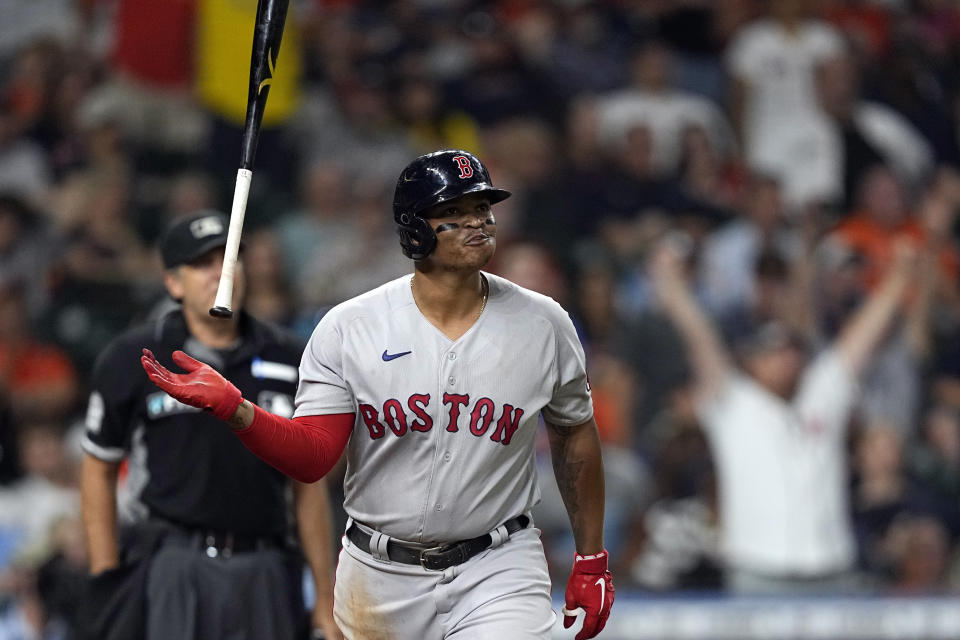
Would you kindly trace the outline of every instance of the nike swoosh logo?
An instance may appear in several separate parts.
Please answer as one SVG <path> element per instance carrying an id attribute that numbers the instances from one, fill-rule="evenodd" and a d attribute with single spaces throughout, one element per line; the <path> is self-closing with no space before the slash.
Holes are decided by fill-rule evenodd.
<path id="1" fill-rule="evenodd" d="M 595 583 L 600 589 L 600 606 L 599 611 L 603 612 L 604 608 L 605 592 L 605 582 L 602 576 Z"/>
<path id="2" fill-rule="evenodd" d="M 382 361 L 387 362 L 411 353 L 412 351 L 401 352 L 393 354 L 389 354 L 385 349 L 382 355 Z"/>

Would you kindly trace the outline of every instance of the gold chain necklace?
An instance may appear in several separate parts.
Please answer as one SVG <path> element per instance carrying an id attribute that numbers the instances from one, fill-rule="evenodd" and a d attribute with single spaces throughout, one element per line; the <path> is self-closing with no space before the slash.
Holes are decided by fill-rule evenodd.
<path id="1" fill-rule="evenodd" d="M 483 289 L 481 306 L 475 318 L 476 319 L 481 316 L 485 308 L 487 302 L 489 290 L 489 285 L 487 279 L 481 274 Z M 412 294 L 415 304 L 419 307 L 413 289 L 414 276 L 411 276 L 410 281 L 411 294 Z"/>

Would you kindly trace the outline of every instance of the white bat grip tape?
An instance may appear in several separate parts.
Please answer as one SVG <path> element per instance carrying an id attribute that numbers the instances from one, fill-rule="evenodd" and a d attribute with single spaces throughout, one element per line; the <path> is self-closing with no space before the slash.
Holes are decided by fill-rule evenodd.
<path id="1" fill-rule="evenodd" d="M 245 213 L 252 177 L 252 171 L 241 167 L 238 171 L 232 207 L 230 217 L 223 264 L 215 301 L 215 307 L 232 311 L 232 301 L 233 285 Z"/>

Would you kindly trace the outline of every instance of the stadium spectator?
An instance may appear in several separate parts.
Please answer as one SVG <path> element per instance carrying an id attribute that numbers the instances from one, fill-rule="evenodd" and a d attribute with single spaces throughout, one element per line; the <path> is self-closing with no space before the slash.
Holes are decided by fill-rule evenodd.
<path id="1" fill-rule="evenodd" d="M 28 311 L 25 288 L 18 280 L 0 285 L 0 391 L 17 417 L 28 420 L 37 419 L 62 420 L 68 418 L 78 399 L 81 383 L 74 365 L 67 353 L 56 344 L 42 339 L 37 335 Z"/>
<path id="2" fill-rule="evenodd" d="M 80 8 L 75 0 L 38 0 L 34 2 L 24 3 L 17 0 L 3 0 L 0 7 L 6 17 L 0 30 L 0 60 L 8 61 L 37 40 L 52 40 L 66 44 L 76 42 L 80 35 Z"/>
<path id="3" fill-rule="evenodd" d="M 705 238 L 699 263 L 699 285 L 704 292 L 710 313 L 724 320 L 742 313 L 757 299 L 757 260 L 764 254 L 776 256 L 789 264 L 799 255 L 801 238 L 796 228 L 788 224 L 782 199 L 782 190 L 778 181 L 772 177 L 754 173 L 748 180 L 741 215 L 715 230 Z"/>
<path id="4" fill-rule="evenodd" d="M 739 370 L 712 323 L 689 291 L 680 252 L 665 241 L 652 256 L 650 266 L 658 300 L 684 340 L 693 374 L 692 384 L 698 418 L 710 441 L 716 466 L 720 508 L 721 548 L 726 570 L 726 585 L 736 593 L 796 593 L 849 588 L 855 549 L 847 508 L 847 466 L 844 459 L 845 432 L 856 395 L 857 379 L 896 314 L 912 278 L 916 253 L 903 246 L 875 293 L 852 315 L 831 347 L 811 358 L 807 345 L 780 323 L 768 323 L 737 345 L 736 355 L 743 370 Z"/>
<path id="5" fill-rule="evenodd" d="M 682 157 L 685 130 L 689 127 L 697 127 L 704 131 L 711 145 L 723 158 L 735 154 L 736 146 L 731 126 L 717 104 L 706 98 L 677 88 L 674 84 L 675 72 L 672 52 L 663 42 L 649 41 L 640 45 L 630 58 L 630 83 L 627 87 L 601 95 L 598 103 L 601 141 L 608 147 L 615 147 L 634 126 L 646 126 L 653 134 L 653 157 L 658 170 L 664 173 L 675 173 Z"/>
<path id="6" fill-rule="evenodd" d="M 865 425 L 857 435 L 854 445 L 853 466 L 855 478 L 852 497 L 853 523 L 858 542 L 860 566 L 874 585 L 883 584 L 884 579 L 894 577 L 896 566 L 905 562 L 899 548 L 891 548 L 891 543 L 901 541 L 900 536 L 905 532 L 899 529 L 901 523 L 918 518 L 933 519 L 946 537 L 949 528 L 956 530 L 958 524 L 955 500 L 942 500 L 927 487 L 918 483 L 909 474 L 903 450 L 904 437 L 898 429 L 888 424 L 874 423 Z"/>
<path id="7" fill-rule="evenodd" d="M 196 73 L 193 56 L 197 48 L 197 0 L 170 0 L 161 4 L 134 0 L 111 1 L 113 13 L 110 23 L 110 47 L 107 60 L 111 74 L 88 94 L 84 109 L 108 113 L 115 118 L 124 137 L 132 142 L 136 149 L 149 150 L 144 159 L 155 166 L 162 163 L 161 158 L 175 158 L 179 160 L 199 154 L 209 133 L 211 119 L 200 107 L 193 92 L 193 84 Z M 105 0 L 92 0 L 106 5 Z"/>
<path id="8" fill-rule="evenodd" d="M 810 120 L 807 135 L 825 142 L 817 147 L 824 155 L 812 160 L 823 177 L 823 201 L 836 205 L 843 211 L 850 211 L 854 205 L 857 189 L 866 174 L 876 165 L 886 165 L 909 188 L 919 188 L 933 169 L 934 158 L 933 149 L 923 136 L 907 119 L 888 106 L 878 102 L 864 99 L 861 94 L 860 75 L 850 54 L 844 53 L 818 62 L 815 71 L 815 86 L 821 116 Z"/>
<path id="9" fill-rule="evenodd" d="M 30 208 L 19 198 L 10 194 L 0 194 L 0 282 L 5 283 L 19 282 L 23 287 L 29 318 L 36 320 L 49 302 L 49 273 L 52 257 L 47 249 L 51 242 L 45 223 L 40 214 Z"/>
<path id="10" fill-rule="evenodd" d="M 915 597 L 927 595 L 940 596 L 949 591 L 949 570 L 951 566 L 951 559 L 949 555 L 949 535 L 942 523 L 935 518 L 921 515 L 906 517 L 895 521 L 891 527 L 886 544 L 891 560 L 892 583 L 886 592 L 894 595 Z"/>
<path id="11" fill-rule="evenodd" d="M 0 538 L 2 542 L 3 555 L 0 559 L 0 568 L 6 568 L 12 564 L 35 564 L 36 559 L 49 557 L 50 550 L 55 547 L 54 526 L 61 518 L 79 517 L 78 465 L 67 446 L 64 429 L 56 423 L 41 421 L 24 421 L 18 431 L 24 476 L 16 482 L 0 489 Z"/>
<path id="12" fill-rule="evenodd" d="M 816 117 L 818 109 L 814 84 L 816 64 L 841 52 L 842 41 L 839 33 L 830 25 L 810 17 L 810 5 L 803 0 L 770 0 L 768 16 L 746 24 L 737 31 L 726 52 L 726 60 L 731 79 L 731 113 L 742 142 L 747 163 L 752 170 L 777 176 L 783 185 L 785 201 L 792 212 L 800 211 L 806 204 L 832 194 L 824 193 L 817 174 L 810 175 L 809 169 L 817 166 L 811 161 L 823 152 L 816 146 L 818 142 L 803 133 L 805 123 Z"/>
<path id="13" fill-rule="evenodd" d="M 0 190 L 13 194 L 27 202 L 30 206 L 41 207 L 46 205 L 53 182 L 51 159 L 40 145 L 27 136 L 23 124 L 17 116 L 10 103 L 11 99 L 4 90 L 0 96 Z"/>
<path id="14" fill-rule="evenodd" d="M 748 176 L 739 158 L 726 156 L 716 147 L 705 129 L 697 125 L 688 125 L 683 130 L 681 157 L 679 169 L 682 183 L 692 196 L 721 209 L 732 210 L 739 204 Z"/>
<path id="15" fill-rule="evenodd" d="M 896 242 L 901 239 L 920 245 L 937 242 L 915 211 L 904 186 L 891 169 L 877 164 L 865 174 L 859 185 L 855 209 L 836 228 L 832 237 L 851 250 L 863 260 L 863 286 L 868 289 L 874 287 L 881 277 L 884 266 L 890 262 Z M 960 259 L 955 248 L 948 243 L 937 247 L 943 275 L 951 282 L 956 283 Z M 959 200 L 955 200 L 947 204 L 954 208 Z M 951 233 L 946 227 L 940 233 Z"/>
<path id="16" fill-rule="evenodd" d="M 960 413 L 954 408 L 944 404 L 935 404 L 928 409 L 923 418 L 918 440 L 914 445 L 908 455 L 910 473 L 921 485 L 926 487 L 939 496 L 941 500 L 948 501 L 960 494 Z"/>

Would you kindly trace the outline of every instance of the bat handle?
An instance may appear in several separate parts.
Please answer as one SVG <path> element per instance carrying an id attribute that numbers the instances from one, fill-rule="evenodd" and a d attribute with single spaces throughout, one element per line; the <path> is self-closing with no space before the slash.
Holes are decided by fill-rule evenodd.
<path id="1" fill-rule="evenodd" d="M 209 312 L 212 317 L 229 318 L 233 316 L 232 305 L 232 293 L 242 231 L 252 175 L 252 171 L 241 167 L 238 171 L 232 207 L 229 222 L 228 232 L 223 263 L 214 305 Z"/>

